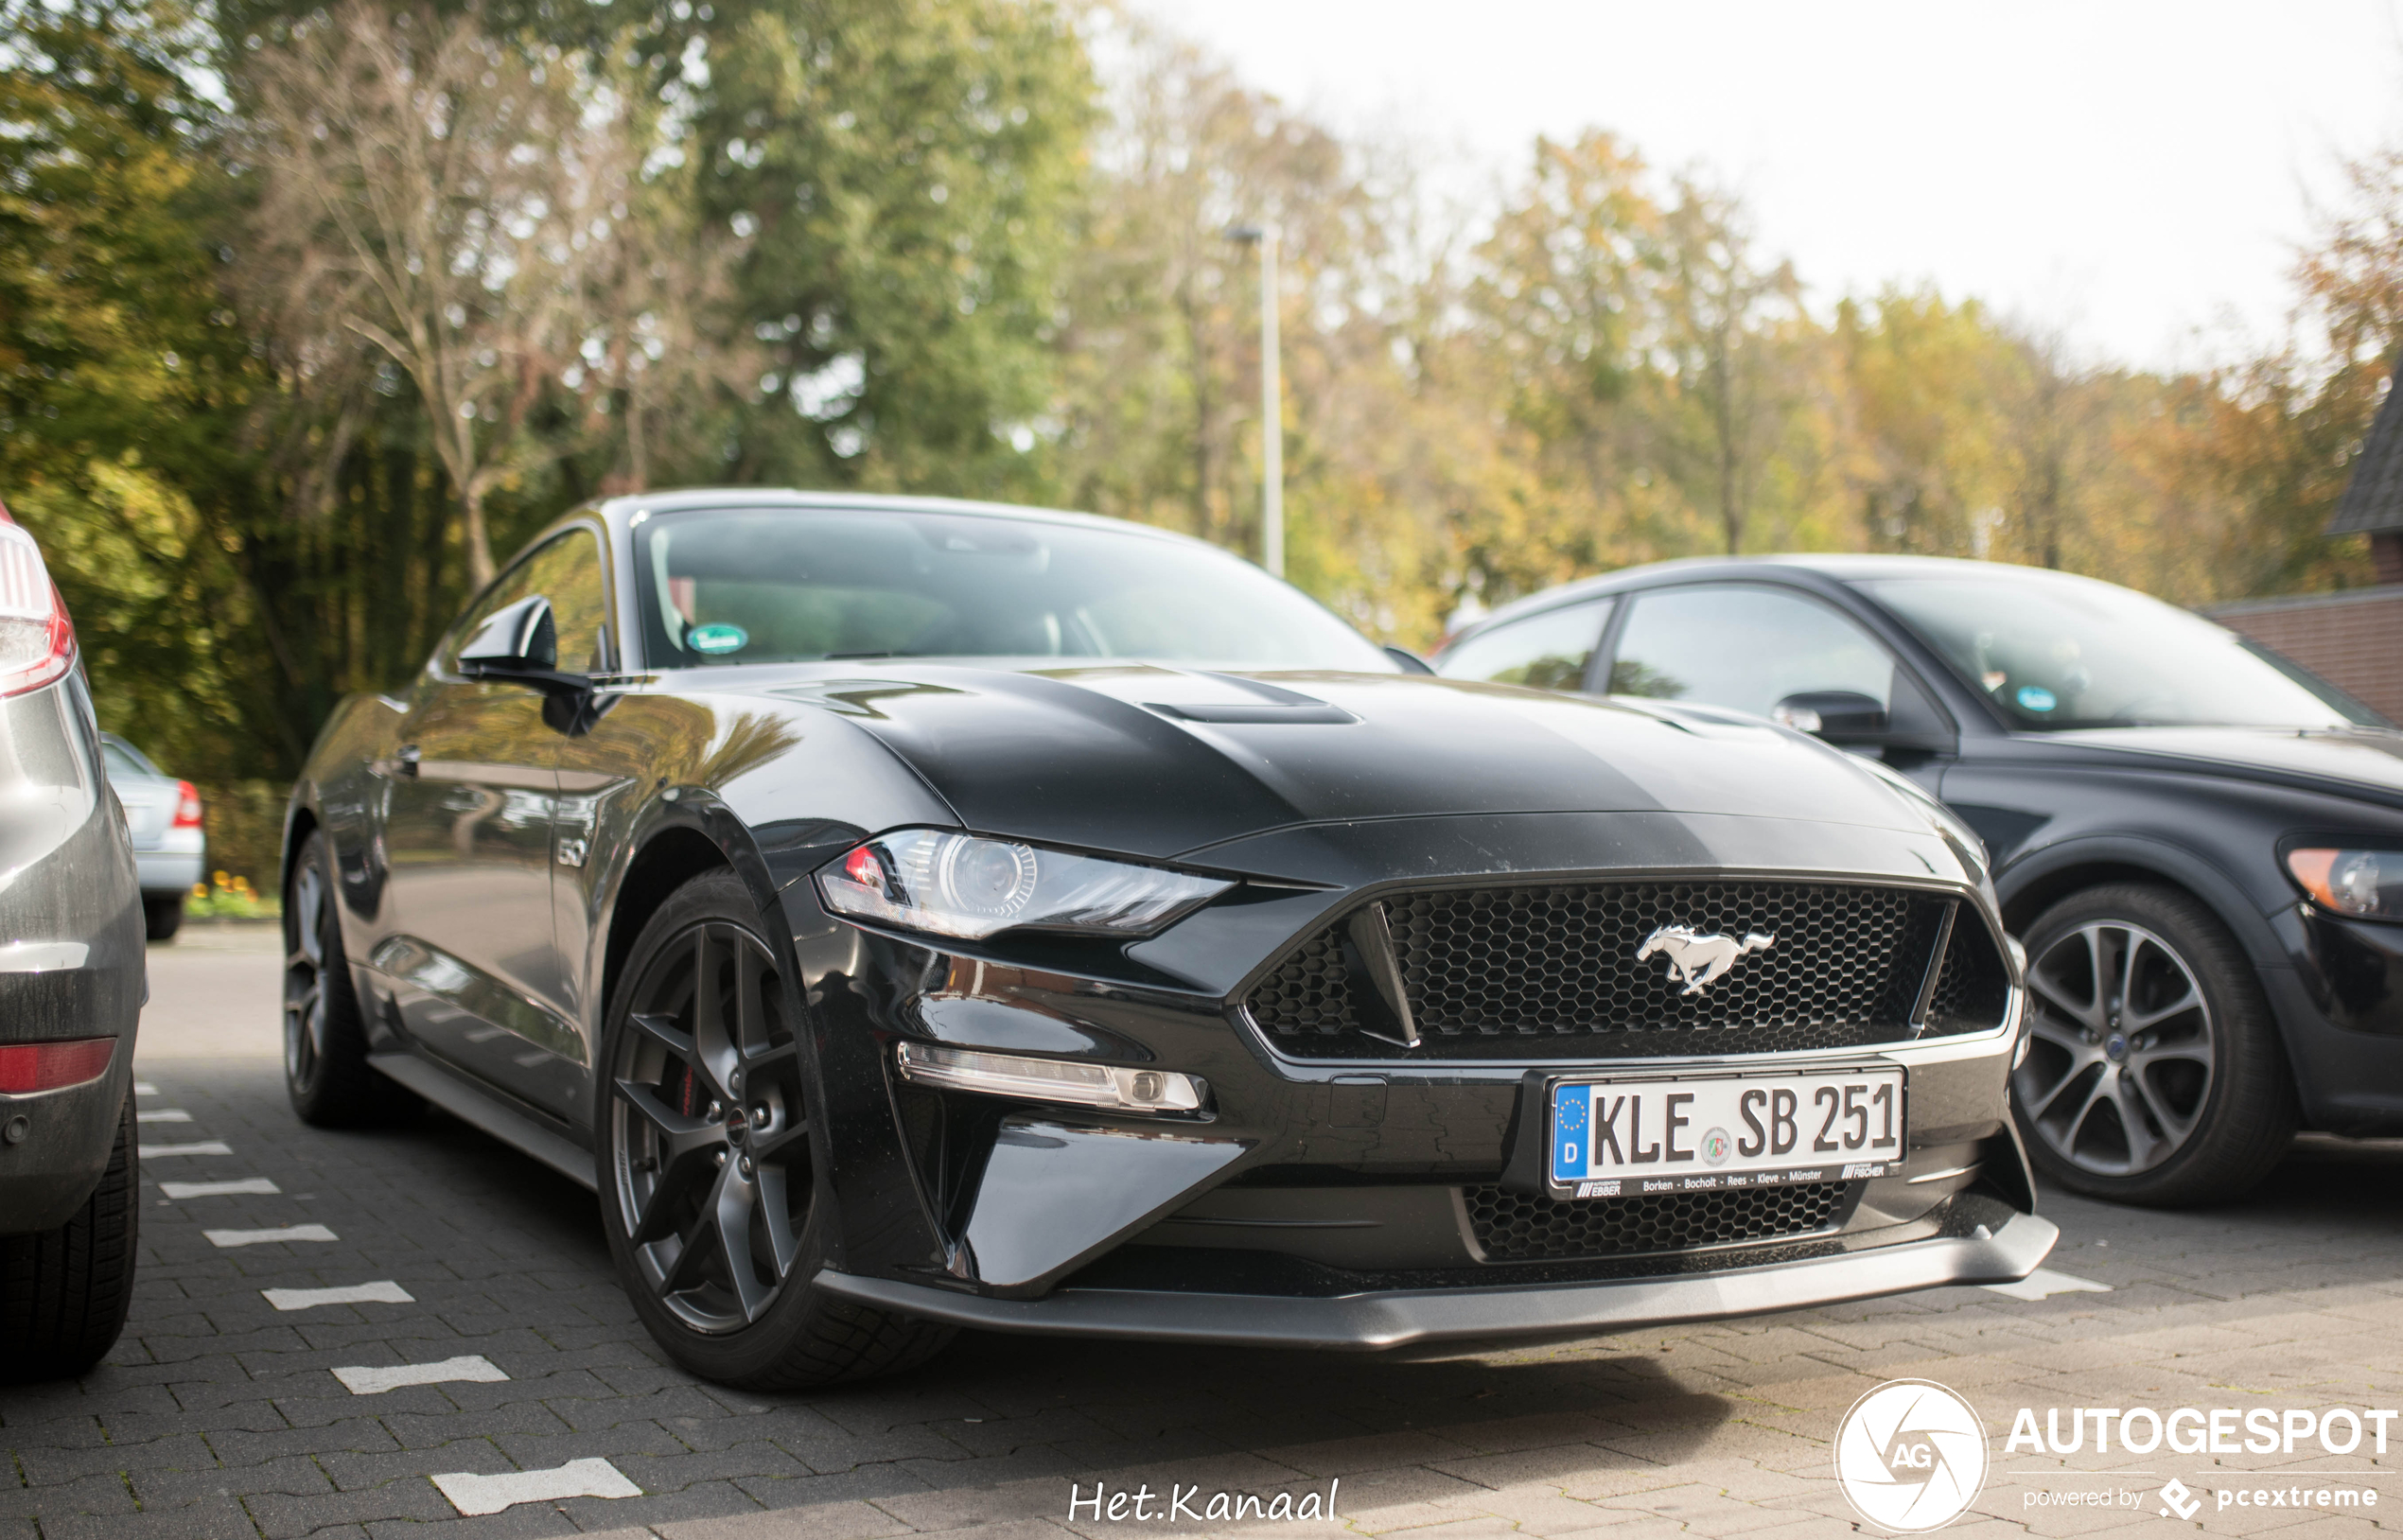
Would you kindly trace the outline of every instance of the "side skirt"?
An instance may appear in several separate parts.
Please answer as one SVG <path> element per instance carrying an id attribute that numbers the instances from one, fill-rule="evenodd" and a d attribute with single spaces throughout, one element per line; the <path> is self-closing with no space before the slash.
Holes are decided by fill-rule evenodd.
<path id="1" fill-rule="evenodd" d="M 467 1124 L 543 1163 L 590 1191 L 595 1189 L 592 1153 L 544 1127 L 496 1097 L 412 1053 L 394 1052 L 369 1055 L 369 1065 Z"/>

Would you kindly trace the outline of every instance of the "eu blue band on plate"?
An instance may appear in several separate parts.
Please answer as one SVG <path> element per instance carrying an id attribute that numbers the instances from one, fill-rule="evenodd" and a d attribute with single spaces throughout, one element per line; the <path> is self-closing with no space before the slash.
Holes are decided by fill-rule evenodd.
<path id="1" fill-rule="evenodd" d="M 1554 1180 L 1565 1182 L 1581 1179 L 1586 1173 L 1588 1153 L 1586 1137 L 1590 1110 L 1590 1088 L 1580 1086 L 1558 1087 L 1554 1094 L 1553 1120 Z"/>

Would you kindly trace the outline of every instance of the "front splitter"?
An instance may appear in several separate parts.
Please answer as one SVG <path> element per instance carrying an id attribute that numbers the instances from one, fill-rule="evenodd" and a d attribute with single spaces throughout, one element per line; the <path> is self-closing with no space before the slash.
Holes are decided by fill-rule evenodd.
<path id="1" fill-rule="evenodd" d="M 2036 1216 L 2020 1214 L 1991 1235 L 1929 1239 L 1858 1253 L 1706 1274 L 1559 1286 L 1374 1292 L 1328 1298 L 1066 1287 L 1040 1300 L 1009 1300 L 964 1294 L 934 1286 L 823 1270 L 815 1283 L 831 1293 L 884 1310 L 980 1329 L 1047 1335 L 1374 1352 L 1424 1341 L 1604 1331 L 1786 1311 L 1938 1286 L 2018 1282 L 2039 1267 L 2059 1237 L 2058 1227 Z"/>

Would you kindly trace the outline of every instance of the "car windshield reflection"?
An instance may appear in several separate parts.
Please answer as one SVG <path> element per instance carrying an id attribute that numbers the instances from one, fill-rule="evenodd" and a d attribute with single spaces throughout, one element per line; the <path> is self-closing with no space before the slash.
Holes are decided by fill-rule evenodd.
<path id="1" fill-rule="evenodd" d="M 2342 710 L 2252 651 L 2232 632 L 2184 610 L 2116 586 L 2068 575 L 2030 571 L 1988 576 L 1870 579 L 1858 584 L 1927 641 L 1963 679 L 1995 704 L 2017 729 L 2043 731 L 2140 726 L 2258 726 L 2309 729 L 2354 726 Z"/>

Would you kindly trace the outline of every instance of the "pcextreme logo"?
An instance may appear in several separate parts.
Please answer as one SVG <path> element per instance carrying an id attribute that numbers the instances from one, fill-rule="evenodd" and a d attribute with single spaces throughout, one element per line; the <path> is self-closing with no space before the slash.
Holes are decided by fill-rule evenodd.
<path id="1" fill-rule="evenodd" d="M 1924 1533 L 1948 1524 L 1969 1507 L 1983 1487 L 1988 1468 L 1988 1443 L 1982 1423 L 1969 1404 L 1944 1385 L 1923 1380 L 1898 1380 L 1880 1385 L 1856 1401 L 1839 1424 L 1834 1454 L 1835 1472 L 1846 1496 L 1864 1519 L 1897 1533 Z"/>

